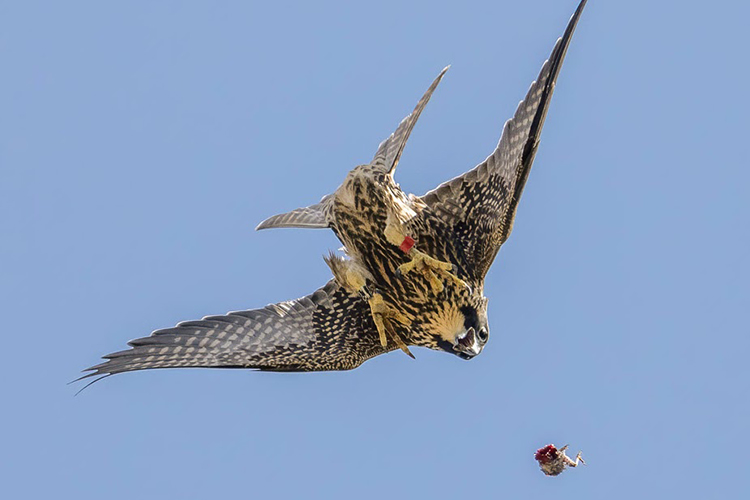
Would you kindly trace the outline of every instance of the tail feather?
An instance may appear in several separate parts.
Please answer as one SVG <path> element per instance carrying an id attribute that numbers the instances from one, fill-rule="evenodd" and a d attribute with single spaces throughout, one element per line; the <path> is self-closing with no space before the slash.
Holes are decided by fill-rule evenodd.
<path id="1" fill-rule="evenodd" d="M 417 104 L 412 113 L 402 120 L 395 131 L 385 140 L 380 144 L 371 164 L 384 165 L 388 172 L 392 174 L 395 170 L 398 164 L 408 139 L 419 117 L 429 101 L 433 93 L 450 66 L 446 66 L 435 79 Z"/>
<path id="2" fill-rule="evenodd" d="M 272 216 L 259 224 L 255 229 L 258 230 L 272 228 L 328 228 L 329 226 L 326 216 L 326 203 L 330 196 L 325 196 L 320 203 L 306 207 L 299 208 L 289 212 Z"/>

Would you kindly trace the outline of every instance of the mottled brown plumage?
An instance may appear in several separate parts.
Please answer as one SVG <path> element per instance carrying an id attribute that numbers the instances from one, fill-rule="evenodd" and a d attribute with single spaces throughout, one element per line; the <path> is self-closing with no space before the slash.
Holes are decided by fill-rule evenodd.
<path id="1" fill-rule="evenodd" d="M 107 356 L 108 361 L 91 368 L 85 377 L 152 368 L 179 367 L 235 367 L 282 371 L 344 370 L 354 368 L 373 356 L 407 345 L 444 350 L 468 359 L 480 353 L 488 339 L 487 300 L 483 295 L 484 278 L 499 249 L 510 234 L 518 203 L 532 164 L 557 75 L 586 0 L 581 1 L 566 30 L 511 120 L 506 123 L 496 151 L 477 167 L 420 197 L 405 194 L 392 178 L 408 138 L 418 118 L 448 68 L 440 73 L 413 111 L 379 147 L 372 163 L 354 168 L 334 193 L 325 197 L 317 204 L 275 216 L 261 223 L 258 228 L 285 227 L 331 228 L 344 245 L 347 257 L 327 257 L 335 279 L 307 297 L 262 308 L 186 322 L 130 342 L 131 349 Z M 382 322 L 386 331 L 379 334 L 374 317 Z M 398 245 L 414 240 L 413 248 Z M 450 274 L 440 266 L 452 268 Z"/>

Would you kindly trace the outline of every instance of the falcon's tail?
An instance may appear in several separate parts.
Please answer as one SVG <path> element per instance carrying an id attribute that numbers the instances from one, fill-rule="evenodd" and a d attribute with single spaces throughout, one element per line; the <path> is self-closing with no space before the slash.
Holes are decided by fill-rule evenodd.
<path id="1" fill-rule="evenodd" d="M 317 204 L 306 207 L 299 208 L 289 212 L 272 216 L 259 224 L 255 229 L 258 230 L 272 228 L 309 228 L 316 229 L 329 227 L 325 214 L 326 203 L 330 195 L 325 197 Z"/>

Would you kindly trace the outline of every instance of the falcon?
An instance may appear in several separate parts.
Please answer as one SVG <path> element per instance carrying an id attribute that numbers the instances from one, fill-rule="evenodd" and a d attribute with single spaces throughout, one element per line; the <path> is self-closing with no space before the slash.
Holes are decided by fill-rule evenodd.
<path id="1" fill-rule="evenodd" d="M 499 143 L 491 155 L 473 169 L 420 197 L 403 193 L 393 176 L 407 141 L 419 117 L 448 68 L 441 71 L 411 113 L 379 147 L 372 162 L 354 168 L 337 190 L 313 205 L 268 218 L 257 228 L 331 228 L 343 244 L 345 256 L 331 254 L 325 258 L 334 278 L 308 296 L 254 310 L 241 311 L 185 322 L 129 342 L 130 349 L 107 355 L 104 362 L 85 370 L 84 378 L 147 369 L 185 367 L 243 368 L 274 371 L 351 370 L 374 356 L 399 349 L 410 355 L 409 346 L 419 346 L 448 352 L 468 360 L 481 353 L 488 340 L 487 298 L 483 294 L 484 278 L 500 248 L 511 233 L 518 204 L 538 146 L 543 125 L 561 66 L 586 1 L 582 0 L 511 120 L 506 121 Z"/>

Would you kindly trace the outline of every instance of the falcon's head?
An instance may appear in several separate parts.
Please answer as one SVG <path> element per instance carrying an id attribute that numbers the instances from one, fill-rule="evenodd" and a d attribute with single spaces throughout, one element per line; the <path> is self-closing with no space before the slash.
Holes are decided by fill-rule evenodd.
<path id="1" fill-rule="evenodd" d="M 429 314 L 424 326 L 432 341 L 428 347 L 449 352 L 467 360 L 472 358 L 480 353 L 489 339 L 489 327 L 487 315 L 487 298 L 482 295 L 481 287 L 475 291 L 469 290 L 458 296 L 458 300 L 454 300 L 450 302 L 437 302 L 436 309 L 433 313 Z"/>

